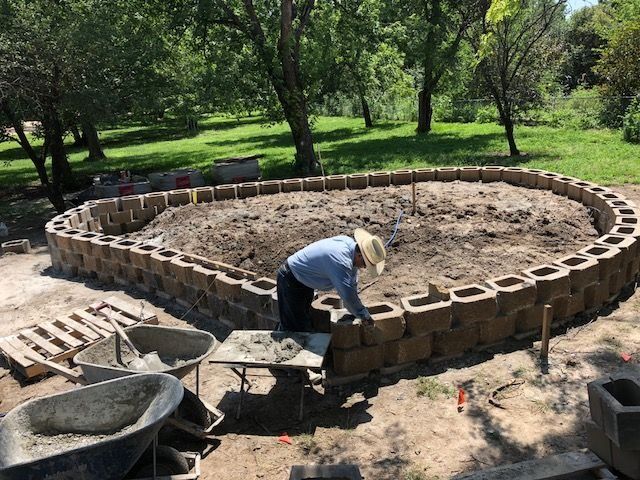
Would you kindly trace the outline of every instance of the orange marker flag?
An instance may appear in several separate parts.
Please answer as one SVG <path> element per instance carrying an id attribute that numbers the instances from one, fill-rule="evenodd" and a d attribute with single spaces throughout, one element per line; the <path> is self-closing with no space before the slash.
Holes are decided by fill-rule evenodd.
<path id="1" fill-rule="evenodd" d="M 290 445 L 292 445 L 292 441 L 291 439 L 285 431 L 278 439 L 278 442 Z"/>
<path id="2" fill-rule="evenodd" d="M 466 396 L 465 391 L 461 388 L 458 389 L 458 395 L 457 406 L 459 413 L 463 410 L 465 402 L 466 402 Z"/>

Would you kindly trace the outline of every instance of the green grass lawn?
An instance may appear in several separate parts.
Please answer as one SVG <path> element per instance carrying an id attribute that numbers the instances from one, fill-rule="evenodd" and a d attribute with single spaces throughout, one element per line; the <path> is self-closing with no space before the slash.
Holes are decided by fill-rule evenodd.
<path id="1" fill-rule="evenodd" d="M 428 135 L 416 135 L 414 123 L 381 121 L 373 129 L 365 129 L 361 118 L 319 117 L 313 126 L 316 147 L 320 148 L 326 174 L 428 166 L 502 164 L 545 169 L 604 184 L 640 183 L 640 146 L 623 142 L 619 131 L 603 130 L 582 131 L 544 127 L 517 127 L 516 132 L 518 147 L 527 155 L 513 159 L 505 155 L 508 150 L 502 127 L 494 124 L 469 124 L 437 123 Z M 200 132 L 192 136 L 178 122 L 171 120 L 158 124 L 129 126 L 100 132 L 107 159 L 101 162 L 85 162 L 86 150 L 69 147 L 69 155 L 73 170 L 88 181 L 91 174 L 126 169 L 141 174 L 189 166 L 201 169 L 208 175 L 212 160 L 223 157 L 262 153 L 261 166 L 264 178 L 280 178 L 292 176 L 292 162 L 294 150 L 289 129 L 285 123 L 268 126 L 259 118 L 234 119 L 211 116 L 200 123 Z M 35 170 L 16 143 L 0 143 L 0 187 L 21 187 L 38 181 Z"/>

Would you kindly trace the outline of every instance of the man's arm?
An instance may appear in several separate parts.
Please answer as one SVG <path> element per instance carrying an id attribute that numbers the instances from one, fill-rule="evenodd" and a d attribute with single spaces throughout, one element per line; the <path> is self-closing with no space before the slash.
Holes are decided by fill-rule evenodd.
<path id="1" fill-rule="evenodd" d="M 368 310 L 362 303 L 358 295 L 356 278 L 352 274 L 351 270 L 341 266 L 338 266 L 331 275 L 331 280 L 333 285 L 343 302 L 344 307 L 353 315 L 366 321 L 371 320 L 371 316 Z"/>

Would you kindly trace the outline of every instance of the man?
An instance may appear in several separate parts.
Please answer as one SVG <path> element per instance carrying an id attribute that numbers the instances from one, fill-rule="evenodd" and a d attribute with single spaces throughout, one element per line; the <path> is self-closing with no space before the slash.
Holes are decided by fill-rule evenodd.
<path id="1" fill-rule="evenodd" d="M 381 239 L 360 228 L 355 230 L 353 238 L 346 236 L 338 236 L 321 240 L 313 243 L 292 255 L 282 264 L 277 273 L 277 290 L 280 319 L 280 329 L 288 331 L 313 331 L 310 310 L 314 295 L 314 290 L 326 290 L 335 289 L 343 302 L 343 306 L 354 316 L 361 319 L 364 324 L 373 324 L 371 316 L 360 300 L 357 289 L 358 269 L 365 269 L 371 276 L 378 276 L 384 268 L 386 255 L 385 247 Z"/>

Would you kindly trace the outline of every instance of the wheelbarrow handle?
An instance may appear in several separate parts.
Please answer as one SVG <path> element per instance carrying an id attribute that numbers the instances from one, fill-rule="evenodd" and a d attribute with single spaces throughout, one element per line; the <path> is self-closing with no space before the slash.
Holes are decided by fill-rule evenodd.
<path id="1" fill-rule="evenodd" d="M 143 356 L 135 346 L 128 336 L 121 327 L 110 315 L 95 308 L 94 309 L 95 313 L 107 319 L 110 323 L 118 335 L 122 338 L 129 348 L 136 356 L 141 358 Z"/>

